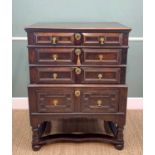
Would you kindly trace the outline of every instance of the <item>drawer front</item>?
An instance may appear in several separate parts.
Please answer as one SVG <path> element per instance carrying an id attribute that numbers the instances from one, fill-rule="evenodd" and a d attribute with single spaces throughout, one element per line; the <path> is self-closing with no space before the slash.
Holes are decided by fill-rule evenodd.
<path id="1" fill-rule="evenodd" d="M 51 32 L 37 32 L 35 33 L 34 34 L 34 43 L 37 44 L 42 44 L 57 45 L 73 45 L 74 43 L 74 33 L 63 33 L 57 32 L 59 33 Z"/>
<path id="2" fill-rule="evenodd" d="M 63 67 L 30 67 L 30 77 L 31 83 L 50 83 L 48 84 L 53 83 L 74 83 L 75 81 L 74 73 L 74 69 L 73 68 Z"/>
<path id="3" fill-rule="evenodd" d="M 123 33 L 83 33 L 83 44 L 86 45 L 102 45 L 100 46 L 104 45 L 102 46 L 107 45 L 122 45 L 123 41 Z"/>
<path id="4" fill-rule="evenodd" d="M 47 48 L 29 48 L 29 63 L 32 64 L 38 64 L 65 65 L 71 65 L 75 64 L 80 65 L 80 64 L 87 65 L 113 65 L 126 64 L 127 51 L 126 50 L 118 49 L 109 49 L 87 48 L 59 48 L 49 47 Z"/>
<path id="5" fill-rule="evenodd" d="M 109 88 L 110 89 L 105 88 L 99 89 L 101 88 L 93 88 L 95 89 L 88 88 L 90 89 L 84 88 L 86 89 L 82 89 L 80 101 L 80 111 L 83 112 L 95 112 L 93 113 L 100 112 L 118 112 L 119 102 L 119 89 Z"/>
<path id="6" fill-rule="evenodd" d="M 89 33 L 67 32 L 33 32 L 33 34 L 30 34 L 29 40 L 29 44 L 46 45 L 95 45 L 99 46 L 98 45 L 102 46 L 107 45 L 111 46 L 112 45 L 117 46 L 124 45 L 122 44 L 127 45 L 128 44 L 128 40 L 125 34 L 123 36 L 123 33 L 119 32 L 115 32 L 93 33 Z"/>
<path id="7" fill-rule="evenodd" d="M 83 49 L 84 57 L 83 63 L 87 65 L 117 65 L 121 64 L 121 49 L 84 49 L 86 48 Z"/>
<path id="8" fill-rule="evenodd" d="M 78 83 L 102 84 L 112 84 L 110 83 L 117 84 L 124 84 L 125 82 L 125 67 L 115 68 L 108 68 L 104 67 L 100 68 L 96 67 L 30 67 L 30 79 L 31 83 L 40 83 L 44 84 L 57 83 Z"/>
<path id="9" fill-rule="evenodd" d="M 29 92 L 30 103 L 32 99 L 36 101 L 36 103 L 33 108 L 35 108 L 32 110 L 43 113 L 50 112 L 54 113 L 59 112 L 73 112 L 74 110 L 74 100 L 73 91 L 69 89 L 66 91 L 65 89 L 61 88 L 53 88 L 55 87 L 49 88 L 41 88 L 43 87 L 35 89 L 30 87 Z M 33 105 L 30 105 L 30 109 L 31 107 Z"/>
<path id="10" fill-rule="evenodd" d="M 29 102 L 30 112 L 45 112 L 43 113 L 49 112 L 53 113 L 60 112 L 70 112 L 89 113 L 108 113 L 123 112 L 126 110 L 127 92 L 127 87 L 123 85 L 70 85 L 72 84 L 64 85 L 66 84 L 60 85 L 56 84 L 58 85 L 50 84 L 52 85 L 30 85 L 28 88 Z"/>
<path id="11" fill-rule="evenodd" d="M 29 60 L 30 64 L 47 64 L 58 65 L 73 64 L 74 62 L 73 63 L 74 58 L 73 54 L 74 54 L 73 50 L 75 49 L 72 48 L 30 48 L 29 51 Z"/>
<path id="12" fill-rule="evenodd" d="M 111 84 L 111 83 L 115 84 L 124 83 L 125 72 L 125 68 L 121 67 L 123 68 L 97 68 L 93 67 L 89 68 L 88 67 L 84 67 L 83 70 L 83 79 L 82 83 L 106 83 L 104 84 L 108 83 Z"/>

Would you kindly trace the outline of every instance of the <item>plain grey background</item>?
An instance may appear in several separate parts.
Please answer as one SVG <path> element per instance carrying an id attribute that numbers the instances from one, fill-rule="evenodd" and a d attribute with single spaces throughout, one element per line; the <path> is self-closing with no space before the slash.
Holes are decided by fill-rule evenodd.
<path id="1" fill-rule="evenodd" d="M 12 0 L 13 18 L 13 27 L 12 25 L 13 33 L 13 37 L 26 37 L 26 33 L 23 28 L 34 23 L 39 22 L 86 22 L 86 21 L 93 22 L 115 21 L 123 24 L 132 28 L 130 35 L 130 37 L 138 37 L 138 38 L 143 36 L 143 0 L 82 0 L 21 0 Z M 23 40 L 17 40 L 13 39 L 12 50 L 13 59 L 12 76 L 12 81 L 13 85 L 12 87 L 13 97 L 27 97 L 27 86 L 29 82 L 28 64 L 27 49 L 27 42 Z M 133 40 L 129 42 L 128 60 L 127 77 L 127 84 L 129 89 L 128 97 L 143 97 L 143 43 L 141 39 L 137 41 Z"/>

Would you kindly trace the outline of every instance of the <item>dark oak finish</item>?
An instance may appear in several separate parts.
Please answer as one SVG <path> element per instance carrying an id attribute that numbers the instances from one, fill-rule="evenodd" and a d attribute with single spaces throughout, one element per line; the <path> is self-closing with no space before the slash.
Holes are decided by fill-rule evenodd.
<path id="1" fill-rule="evenodd" d="M 127 51 L 122 49 L 118 49 L 100 48 L 74 48 L 68 47 L 70 48 L 58 47 L 47 47 L 41 48 L 43 47 L 37 48 L 29 48 L 29 63 L 32 64 L 37 64 L 52 65 L 56 65 L 60 66 L 61 65 L 76 65 L 77 61 L 77 56 L 75 51 L 78 49 L 79 50 L 81 50 L 80 59 L 81 57 L 81 65 L 117 65 L 126 64 L 126 57 Z"/>
<path id="2" fill-rule="evenodd" d="M 47 84 L 52 83 L 90 83 L 94 84 L 101 83 L 101 84 L 108 83 L 115 84 L 124 83 L 125 77 L 125 67 L 118 67 L 120 68 L 113 67 L 109 68 L 107 67 L 103 67 L 105 68 L 98 66 L 100 67 L 61 67 L 41 66 L 31 66 L 30 69 L 30 79 L 31 83 L 43 83 Z M 76 72 L 79 70 L 79 73 Z"/>
<path id="3" fill-rule="evenodd" d="M 32 35 L 34 35 L 34 43 L 37 44 L 51 44 L 56 45 L 54 44 L 62 45 L 60 44 L 73 45 L 74 43 L 74 33 L 62 33 L 46 32 L 36 32 Z"/>
<path id="4" fill-rule="evenodd" d="M 103 46 L 108 45 L 122 45 L 123 43 L 123 33 L 114 33 L 108 32 L 110 33 L 83 33 L 83 44 L 86 45 L 98 45 L 100 46 L 105 45 Z M 101 40 L 103 37 L 103 43 Z"/>
<path id="5" fill-rule="evenodd" d="M 29 51 L 29 63 L 32 64 L 45 64 L 49 65 L 47 64 L 53 65 L 51 64 L 56 65 L 65 65 L 70 64 L 70 65 L 74 64 L 74 48 L 30 48 Z"/>
<path id="6" fill-rule="evenodd" d="M 86 85 L 88 86 L 83 85 L 81 88 L 81 85 L 74 85 L 74 88 L 69 85 L 66 84 L 58 88 L 58 85 L 49 85 L 49 87 L 40 85 L 37 87 L 33 85 L 29 85 L 29 96 L 31 96 L 29 101 L 32 103 L 34 102 L 38 103 L 34 106 L 30 104 L 30 108 L 31 112 L 55 112 L 53 113 L 61 112 L 65 113 L 66 112 L 87 112 L 85 113 L 92 112 L 96 113 L 95 112 L 99 113 L 106 112 L 104 113 L 121 112 L 125 112 L 123 111 L 118 111 L 121 109 L 118 107 L 122 107 L 127 102 L 124 100 L 122 100 L 122 93 L 124 93 L 124 96 L 127 95 L 127 88 L 126 86 L 120 87 L 118 89 L 117 85 L 111 85 L 111 87 L 106 86 L 96 87 L 92 85 Z M 77 90 L 80 91 L 80 95 L 76 97 L 75 93 Z M 53 101 L 57 100 L 57 102 L 56 103 Z M 97 102 L 100 101 L 99 103 Z"/>
<path id="7" fill-rule="evenodd" d="M 108 22 L 110 23 L 46 23 L 34 24 L 24 29 L 27 31 L 28 39 L 29 66 L 30 74 L 30 84 L 28 88 L 30 119 L 30 123 L 32 127 L 32 147 L 34 151 L 38 150 L 45 144 L 53 142 L 66 141 L 80 142 L 87 141 L 91 141 L 106 142 L 114 144 L 116 148 L 120 150 L 124 148 L 123 130 L 126 120 L 127 87 L 125 84 L 126 70 L 128 43 L 128 34 L 131 29 L 118 23 Z M 52 120 L 57 119 L 64 119 L 68 120 L 73 118 L 82 121 L 83 118 L 92 119 L 96 119 L 105 122 L 100 126 L 104 126 L 105 133 L 83 133 L 77 134 L 67 133 L 51 134 L 50 131 L 52 127 Z"/>
<path id="8" fill-rule="evenodd" d="M 120 68 L 111 68 L 103 67 L 105 68 L 97 67 L 99 68 L 95 67 L 84 67 L 83 70 L 84 74 L 82 79 L 84 80 L 81 80 L 81 83 L 97 83 L 95 84 L 99 83 L 103 84 L 106 83 L 115 84 L 124 83 L 125 70 L 126 69 L 122 67 Z"/>
<path id="9" fill-rule="evenodd" d="M 30 67 L 30 79 L 31 83 L 75 83 L 75 75 L 74 70 L 76 69 L 69 67 Z"/>

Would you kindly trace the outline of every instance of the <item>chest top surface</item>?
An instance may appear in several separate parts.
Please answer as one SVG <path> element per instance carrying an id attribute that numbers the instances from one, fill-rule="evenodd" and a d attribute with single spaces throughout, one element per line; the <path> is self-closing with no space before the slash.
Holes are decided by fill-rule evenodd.
<path id="1" fill-rule="evenodd" d="M 84 29 L 92 30 L 96 29 L 97 30 L 120 30 L 129 31 L 132 29 L 128 27 L 116 22 L 77 22 L 79 23 L 75 22 L 75 23 L 66 22 L 64 23 L 39 23 L 33 24 L 25 28 L 26 31 L 31 30 L 45 29 L 50 30 L 55 29 L 62 30 L 60 29 L 71 30 L 69 29 L 78 30 L 86 30 Z"/>

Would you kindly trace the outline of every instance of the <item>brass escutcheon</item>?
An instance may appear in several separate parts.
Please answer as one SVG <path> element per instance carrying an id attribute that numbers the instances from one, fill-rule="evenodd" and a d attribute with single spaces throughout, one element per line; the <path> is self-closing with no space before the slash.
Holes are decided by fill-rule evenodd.
<path id="1" fill-rule="evenodd" d="M 80 96 L 80 90 L 76 90 L 75 92 L 75 96 L 78 97 Z"/>
<path id="2" fill-rule="evenodd" d="M 105 38 L 104 37 L 100 37 L 99 40 L 101 45 L 103 45 L 105 41 Z"/>
<path id="3" fill-rule="evenodd" d="M 54 61 L 56 61 L 58 59 L 58 55 L 57 54 L 53 54 L 53 56 L 52 56 Z"/>
<path id="4" fill-rule="evenodd" d="M 75 68 L 75 72 L 77 75 L 81 74 L 81 69 L 77 67 Z"/>
<path id="5" fill-rule="evenodd" d="M 102 79 L 103 75 L 102 74 L 98 74 L 98 78 L 101 79 Z"/>
<path id="6" fill-rule="evenodd" d="M 53 73 L 53 79 L 55 79 L 56 80 L 58 75 L 56 74 L 58 73 Z"/>
<path id="7" fill-rule="evenodd" d="M 81 34 L 79 33 L 75 33 L 75 38 L 76 40 L 80 40 L 81 38 Z"/>

